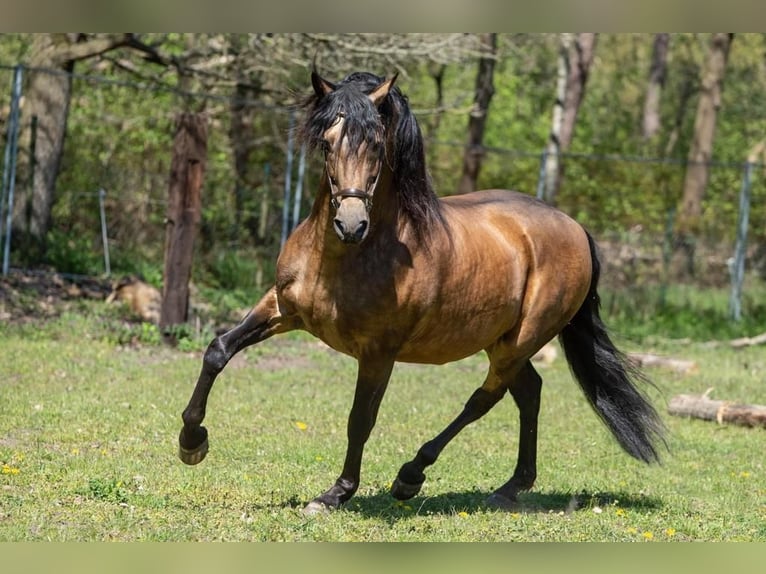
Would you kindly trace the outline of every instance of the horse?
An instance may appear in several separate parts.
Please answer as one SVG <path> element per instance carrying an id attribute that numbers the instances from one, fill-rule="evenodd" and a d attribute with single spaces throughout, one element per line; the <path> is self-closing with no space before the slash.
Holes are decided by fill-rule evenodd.
<path id="1" fill-rule="evenodd" d="M 405 96 L 395 84 L 396 74 L 387 79 L 368 72 L 355 72 L 334 84 L 311 70 L 312 93 L 304 102 L 305 118 L 296 130 L 310 150 L 324 153 L 324 172 L 309 216 L 296 227 L 278 254 L 275 283 L 235 327 L 213 339 L 204 353 L 200 374 L 182 418 L 178 453 L 184 464 L 195 465 L 204 459 L 210 446 L 203 422 L 209 393 L 216 378 L 236 352 L 276 335 L 297 329 L 308 331 L 335 350 L 358 360 L 358 374 L 347 427 L 347 452 L 338 480 L 303 508 L 307 515 L 336 509 L 351 498 L 359 487 L 364 446 L 373 428 L 395 361 L 442 365 L 485 350 L 489 364 L 486 378 L 467 400 L 456 418 L 400 468 L 389 492 L 402 501 L 417 495 L 426 479 L 424 472 L 462 429 L 488 412 L 508 392 L 519 409 L 519 434 L 516 466 L 509 480 L 491 493 L 486 504 L 497 509 L 518 508 L 518 493 L 531 489 L 536 479 L 537 436 L 542 380 L 529 359 L 557 335 L 572 373 L 594 410 L 626 453 L 645 463 L 657 462 L 665 428 L 640 385 L 649 381 L 615 346 L 599 313 L 600 264 L 595 240 L 578 222 L 548 204 L 516 191 L 493 189 L 440 198 L 436 195 L 425 164 L 423 137 Z"/>

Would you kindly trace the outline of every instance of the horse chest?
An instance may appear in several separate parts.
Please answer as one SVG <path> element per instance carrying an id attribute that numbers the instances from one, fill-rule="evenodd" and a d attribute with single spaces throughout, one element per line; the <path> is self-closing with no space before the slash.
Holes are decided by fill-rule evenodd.
<path id="1" fill-rule="evenodd" d="M 391 310 L 395 307 L 396 295 L 392 282 L 376 280 L 354 273 L 327 273 L 307 268 L 298 271 L 292 280 L 280 288 L 280 296 L 292 313 L 296 314 L 301 318 L 304 328 L 338 351 L 357 356 L 363 348 L 374 342 L 390 329 L 393 319 Z"/>

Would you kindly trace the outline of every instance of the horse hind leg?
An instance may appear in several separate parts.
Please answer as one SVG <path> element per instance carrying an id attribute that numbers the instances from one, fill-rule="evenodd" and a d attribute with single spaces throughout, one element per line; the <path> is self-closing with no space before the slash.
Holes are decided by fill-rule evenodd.
<path id="1" fill-rule="evenodd" d="M 528 360 L 521 371 L 514 379 L 508 390 L 515 402 L 519 410 L 519 439 L 517 464 L 511 479 L 492 493 L 487 500 L 487 505 L 501 509 L 513 509 L 518 505 L 517 496 L 519 492 L 531 489 L 536 479 L 536 462 L 538 417 L 540 406 L 542 379 Z"/>
<path id="2" fill-rule="evenodd" d="M 403 500 L 411 498 L 419 492 L 425 479 L 424 469 L 435 463 L 439 455 L 446 446 L 464 427 L 480 418 L 490 410 L 504 395 L 506 387 L 499 385 L 500 381 L 496 378 L 491 371 L 484 384 L 473 393 L 466 403 L 461 413 L 439 434 L 433 439 L 422 445 L 414 459 L 404 464 L 401 468 L 391 488 L 391 495 L 398 499 Z"/>

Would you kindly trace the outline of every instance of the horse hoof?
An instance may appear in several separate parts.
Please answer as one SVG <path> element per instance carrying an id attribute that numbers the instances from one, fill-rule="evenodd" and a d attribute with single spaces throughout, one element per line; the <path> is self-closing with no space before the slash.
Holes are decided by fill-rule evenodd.
<path id="1" fill-rule="evenodd" d="M 486 505 L 491 508 L 499 510 L 503 510 L 507 511 L 518 510 L 519 506 L 519 502 L 515 497 L 511 498 L 497 492 L 493 492 L 486 500 Z"/>
<path id="2" fill-rule="evenodd" d="M 391 495 L 398 500 L 408 500 L 420 492 L 423 483 L 415 484 L 409 484 L 402 481 L 397 477 L 394 481 L 391 487 Z"/>
<path id="3" fill-rule="evenodd" d="M 198 431 L 192 444 L 196 443 L 196 446 L 188 446 L 190 441 L 186 440 L 183 429 L 179 438 L 179 449 L 178 454 L 182 462 L 188 465 L 195 465 L 201 462 L 207 455 L 209 448 L 209 444 L 207 430 L 203 427 L 199 427 Z"/>
<path id="4" fill-rule="evenodd" d="M 302 509 L 302 513 L 307 516 L 313 516 L 323 514 L 328 514 L 332 509 L 323 503 L 316 500 L 314 500 L 309 503 Z"/>

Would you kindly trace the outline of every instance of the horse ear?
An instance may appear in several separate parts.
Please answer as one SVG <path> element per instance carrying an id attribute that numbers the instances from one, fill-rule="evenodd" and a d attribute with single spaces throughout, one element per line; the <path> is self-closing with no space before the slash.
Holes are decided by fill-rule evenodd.
<path id="1" fill-rule="evenodd" d="M 398 76 L 398 73 L 393 75 L 390 79 L 384 81 L 371 92 L 368 96 L 375 106 L 377 107 L 381 104 L 388 94 L 392 88 Z"/>
<path id="2" fill-rule="evenodd" d="M 312 85 L 317 96 L 320 99 L 330 93 L 336 89 L 335 85 L 323 79 L 318 73 L 315 68 L 312 72 L 311 77 Z"/>

